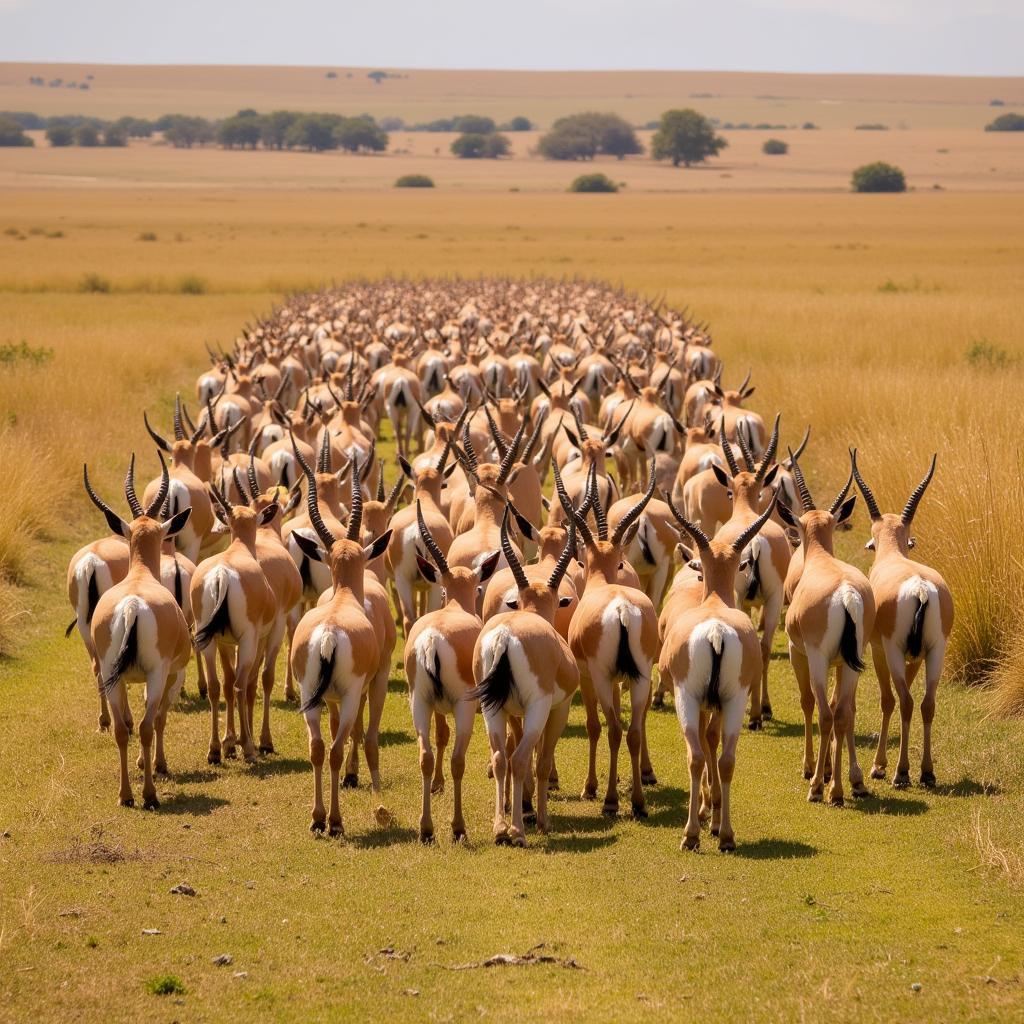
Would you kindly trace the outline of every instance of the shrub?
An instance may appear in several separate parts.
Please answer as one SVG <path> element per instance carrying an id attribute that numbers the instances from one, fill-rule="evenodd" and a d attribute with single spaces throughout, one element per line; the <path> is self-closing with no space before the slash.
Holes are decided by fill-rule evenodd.
<path id="1" fill-rule="evenodd" d="M 379 119 L 378 123 L 380 128 L 385 132 L 394 132 L 404 130 L 406 126 L 403 118 L 396 116 L 387 116 Z"/>
<path id="2" fill-rule="evenodd" d="M 195 275 L 187 275 L 180 280 L 178 290 L 181 294 L 192 295 L 203 295 L 206 291 L 206 284 L 203 279 Z"/>
<path id="3" fill-rule="evenodd" d="M 1016 365 L 1018 359 L 1002 348 L 985 339 L 982 339 L 973 343 L 967 351 L 966 358 L 969 365 L 974 368 L 998 370 L 1004 370 Z"/>
<path id="4" fill-rule="evenodd" d="M 340 115 L 328 114 L 299 114 L 287 129 L 284 142 L 286 146 L 307 149 L 314 152 L 336 149 L 338 144 L 335 134 L 335 130 L 343 119 Z"/>
<path id="5" fill-rule="evenodd" d="M 51 348 L 29 346 L 23 339 L 19 344 L 7 343 L 0 346 L 0 366 L 11 366 L 17 364 L 26 364 L 38 367 L 52 360 L 55 351 Z"/>
<path id="6" fill-rule="evenodd" d="M 333 130 L 334 139 L 339 147 L 349 152 L 368 151 L 384 151 L 388 144 L 388 135 L 368 116 L 359 116 L 342 120 Z"/>
<path id="7" fill-rule="evenodd" d="M 156 242 L 158 238 L 157 234 L 152 231 L 146 231 L 140 233 L 137 237 L 137 241 L 148 242 Z"/>
<path id="8" fill-rule="evenodd" d="M 631 125 L 618 115 L 611 113 L 587 112 L 558 119 L 538 143 L 538 151 L 548 159 L 569 160 L 588 160 L 599 154 L 616 156 L 620 159 L 627 155 L 641 153 L 643 149 Z"/>
<path id="9" fill-rule="evenodd" d="M 451 130 L 463 134 L 492 134 L 496 129 L 495 121 L 491 117 L 469 114 L 471 115 L 462 115 L 455 118 Z"/>
<path id="10" fill-rule="evenodd" d="M 79 284 L 78 291 L 87 293 L 105 294 L 111 292 L 111 285 L 108 279 L 98 274 L 90 272 L 84 275 Z"/>
<path id="11" fill-rule="evenodd" d="M 128 135 L 124 130 L 116 125 L 107 125 L 103 130 L 102 144 L 106 147 L 126 147 L 128 143 Z"/>
<path id="12" fill-rule="evenodd" d="M 119 130 L 123 132 L 131 138 L 147 138 L 151 137 L 154 131 L 154 123 L 148 120 L 129 116 L 125 116 L 117 120 L 111 127 Z"/>
<path id="13" fill-rule="evenodd" d="M 569 188 L 569 192 L 586 193 L 614 193 L 618 191 L 618 185 L 603 173 L 590 173 L 581 175 L 574 179 Z"/>
<path id="14" fill-rule="evenodd" d="M 511 132 L 524 132 L 533 130 L 533 125 L 531 121 L 524 116 L 516 116 L 501 126 L 499 130 Z"/>
<path id="15" fill-rule="evenodd" d="M 508 139 L 503 135 L 494 133 L 490 134 L 468 133 L 461 135 L 453 141 L 450 148 L 452 153 L 463 159 L 496 158 L 507 155 L 509 148 Z"/>
<path id="16" fill-rule="evenodd" d="M 906 191 L 906 184 L 904 174 L 898 167 L 881 161 L 861 166 L 853 172 L 851 182 L 853 191 L 863 193 L 893 193 Z"/>
<path id="17" fill-rule="evenodd" d="M 262 120 L 258 114 L 246 112 L 237 114 L 223 121 L 218 130 L 218 137 L 221 145 L 227 148 L 248 148 L 255 149 L 262 136 Z"/>
<path id="18" fill-rule="evenodd" d="M 889 130 L 887 125 L 880 123 L 863 123 L 855 126 L 855 130 L 866 131 L 885 131 Z"/>
<path id="19" fill-rule="evenodd" d="M 993 132 L 1000 131 L 1024 131 L 1024 115 L 1015 113 L 1007 113 L 999 116 L 986 126 L 984 130 Z"/>
<path id="20" fill-rule="evenodd" d="M 727 140 L 715 134 L 709 119 L 690 108 L 666 111 L 662 116 L 661 125 L 652 141 L 652 156 L 657 160 L 670 159 L 677 168 L 680 163 L 688 167 L 694 163 L 704 162 L 708 157 L 716 155 L 728 145 Z"/>
<path id="21" fill-rule="evenodd" d="M 179 978 L 170 974 L 155 976 L 146 982 L 146 988 L 151 994 L 160 996 L 184 994 L 186 990 L 183 984 Z"/>
<path id="22" fill-rule="evenodd" d="M 813 122 L 809 121 L 802 124 L 802 130 L 818 130 L 818 126 Z"/>
<path id="23" fill-rule="evenodd" d="M 25 147 L 34 145 L 34 140 L 27 136 L 22 125 L 16 119 L 6 116 L 0 116 L 0 147 Z"/>
<path id="24" fill-rule="evenodd" d="M 763 143 L 762 148 L 762 152 L 767 155 L 784 155 L 788 153 L 789 147 L 785 141 L 775 138 L 770 138 Z"/>
<path id="25" fill-rule="evenodd" d="M 95 123 L 82 123 L 77 126 L 74 131 L 74 136 L 75 144 L 82 147 L 95 147 L 99 145 L 100 141 L 100 133 Z"/>
<path id="26" fill-rule="evenodd" d="M 214 126 L 204 118 L 184 115 L 168 115 L 159 121 L 158 125 L 163 124 L 162 130 L 165 139 L 176 148 L 191 148 L 195 144 L 201 145 L 212 140 L 214 136 Z"/>
<path id="27" fill-rule="evenodd" d="M 63 122 L 58 122 L 50 125 L 46 131 L 46 138 L 52 147 L 64 147 L 71 146 L 74 141 L 74 132 L 71 126 Z"/>
<path id="28" fill-rule="evenodd" d="M 433 179 L 426 175 L 413 173 L 400 176 L 395 183 L 395 187 L 402 188 L 431 188 L 435 187 Z"/>
<path id="29" fill-rule="evenodd" d="M 261 141 L 265 147 L 279 150 L 284 149 L 287 144 L 287 132 L 300 115 L 294 112 L 283 110 L 277 110 L 261 117 Z"/>

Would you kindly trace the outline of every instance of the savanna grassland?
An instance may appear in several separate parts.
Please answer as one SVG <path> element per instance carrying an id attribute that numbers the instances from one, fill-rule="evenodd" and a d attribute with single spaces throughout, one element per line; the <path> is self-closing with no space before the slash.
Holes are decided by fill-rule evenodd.
<path id="1" fill-rule="evenodd" d="M 1004 663 L 1003 699 L 1020 699 L 1024 594 L 1019 523 L 1024 495 L 1019 406 L 1023 345 L 1024 197 L 1010 195 L 594 196 L 257 190 L 204 187 L 16 190 L 0 193 L 0 346 L 14 346 L 0 370 L 0 571 L 20 584 L 6 589 L 0 683 L 0 1020 L 220 1019 L 549 1019 L 564 1012 L 606 1021 L 645 1019 L 1017 1020 L 1024 1011 L 1024 733 L 1020 720 L 993 712 L 993 688 L 964 684 Z M 776 721 L 741 740 L 734 800 L 738 855 L 679 853 L 686 787 L 685 747 L 672 713 L 651 714 L 651 749 L 659 779 L 648 823 L 602 819 L 597 806 L 579 801 L 586 743 L 579 707 L 556 754 L 563 788 L 553 807 L 555 832 L 521 853 L 491 846 L 483 729 L 470 746 L 466 799 L 469 846 L 455 849 L 444 836 L 449 794 L 434 807 L 440 843 L 423 849 L 414 841 L 420 779 L 403 681 L 396 671 L 383 726 L 385 797 L 397 825 L 377 829 L 365 790 L 343 792 L 347 839 L 316 842 L 306 831 L 311 784 L 303 722 L 282 702 L 273 709 L 277 751 L 255 768 L 205 765 L 206 716 L 190 671 L 187 696 L 167 727 L 171 777 L 159 786 L 159 814 L 115 807 L 116 746 L 99 734 L 87 662 L 79 641 L 60 638 L 71 614 L 61 590 L 68 556 L 103 527 L 80 493 L 81 462 L 88 458 L 102 494 L 115 500 L 129 450 L 154 463 L 140 414 L 145 407 L 166 425 L 175 389 L 190 397 L 206 341 L 229 343 L 241 323 L 293 290 L 348 276 L 389 274 L 586 274 L 658 295 L 710 321 L 731 381 L 753 367 L 758 411 L 783 411 L 784 444 L 814 425 L 806 462 L 815 496 L 831 496 L 847 478 L 847 445 L 859 445 L 863 471 L 884 506 L 898 508 L 937 450 L 940 470 L 915 520 L 919 556 L 945 572 L 959 615 L 935 724 L 936 790 L 896 791 L 872 781 L 873 797 L 839 810 L 807 805 L 800 765 L 802 726 L 791 672 L 779 642 L 770 675 Z M 879 721 L 872 671 L 861 680 L 857 725 L 862 759 Z M 523 953 L 539 944 L 563 964 L 475 968 L 494 952 Z M 867 519 L 860 508 L 840 553 L 866 567 Z M 920 757 L 918 720 L 910 760 Z M 183 881 L 196 896 L 170 894 Z"/>

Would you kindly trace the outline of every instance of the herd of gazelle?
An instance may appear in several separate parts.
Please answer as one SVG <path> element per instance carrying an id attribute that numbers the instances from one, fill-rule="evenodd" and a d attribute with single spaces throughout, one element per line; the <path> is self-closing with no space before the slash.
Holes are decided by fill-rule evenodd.
<path id="1" fill-rule="evenodd" d="M 144 807 L 159 806 L 153 775 L 167 773 L 163 731 L 195 651 L 200 692 L 212 709 L 208 761 L 273 752 L 270 709 L 278 654 L 287 643 L 286 693 L 306 720 L 314 779 L 312 830 L 342 834 L 339 788 L 358 785 L 360 747 L 369 768 L 375 816 L 385 823 L 378 738 L 399 625 L 404 637 L 403 661 L 422 774 L 421 840 L 433 839 L 432 796 L 444 790 L 443 756 L 452 732 L 453 838 L 466 837 L 461 788 L 476 714 L 483 713 L 495 786 L 494 841 L 523 846 L 528 823 L 549 829 L 548 790 L 559 785 L 554 754 L 578 689 L 585 710 L 590 759 L 582 796 L 596 800 L 602 716 L 610 747 L 603 811 L 617 814 L 619 747 L 626 731 L 632 815 L 646 817 L 645 788 L 657 783 L 647 742 L 646 715 L 671 693 L 688 752 L 691 798 L 682 845 L 694 850 L 708 821 L 722 851 L 735 848 L 729 793 L 744 716 L 753 730 L 773 715 L 767 687 L 770 650 L 782 613 L 805 720 L 804 772 L 811 801 L 843 802 L 842 753 L 847 747 L 851 795 L 867 794 L 855 747 L 856 688 L 869 644 L 880 685 L 882 725 L 871 776 L 886 777 L 888 725 L 898 696 L 902 733 L 893 786 L 908 786 L 913 680 L 924 664 L 922 785 L 934 785 L 930 727 L 954 608 L 940 574 L 911 558 L 913 517 L 935 470 L 935 460 L 900 514 L 882 513 L 851 449 L 849 479 L 827 509 L 816 507 L 799 463 L 809 437 L 779 460 L 780 416 L 770 426 L 746 405 L 754 387 L 727 389 L 705 325 L 633 295 L 581 282 L 449 281 L 358 283 L 291 301 L 242 335 L 229 352 L 210 352 L 211 368 L 197 380 L 198 415 L 176 399 L 172 442 L 144 423 L 159 452 L 160 472 L 137 497 L 133 454 L 124 488 L 130 518 L 123 519 L 84 481 L 111 532 L 73 556 L 67 589 L 99 688 L 101 731 L 112 724 L 120 756 L 120 803 L 134 804 L 127 758 L 133 723 L 126 684 L 145 682 L 145 711 L 139 726 Z M 874 562 L 869 578 L 834 554 L 834 534 L 853 514 L 856 482 L 870 515 Z M 385 419 L 398 445 L 397 466 L 378 459 L 375 445 Z M 322 793 L 325 755 L 330 767 L 329 808 Z M 262 686 L 262 724 L 257 735 L 253 711 Z M 325 704 L 331 729 L 329 746 L 320 729 Z"/>

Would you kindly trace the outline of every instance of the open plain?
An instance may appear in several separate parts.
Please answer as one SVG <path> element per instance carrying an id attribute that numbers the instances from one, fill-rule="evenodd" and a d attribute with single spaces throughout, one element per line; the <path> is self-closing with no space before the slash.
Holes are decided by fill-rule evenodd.
<path id="1" fill-rule="evenodd" d="M 143 143 L 121 151 L 0 151 L 0 348 L 14 353 L 0 367 L 0 765 L 0 1020 L 231 1019 L 510 1019 L 546 1020 L 567 1012 L 595 1020 L 1016 1020 L 1024 1011 L 1024 728 L 995 708 L 1020 702 L 1024 592 L 1019 523 L 1024 493 L 1019 404 L 1024 348 L 1024 166 L 1017 137 L 981 133 L 996 88 L 1010 101 L 1020 80 L 916 83 L 900 96 L 840 80 L 790 84 L 750 78 L 742 96 L 794 94 L 779 121 L 818 120 L 821 132 L 793 132 L 802 170 L 777 171 L 753 144 L 763 133 L 732 133 L 727 151 L 708 168 L 682 172 L 633 158 L 604 168 L 629 187 L 613 197 L 563 194 L 576 167 L 520 156 L 505 162 L 452 160 L 444 136 L 393 134 L 394 154 L 380 157 L 173 150 Z M 490 844 L 485 736 L 478 725 L 467 759 L 467 847 L 416 843 L 419 772 L 402 671 L 394 671 L 382 730 L 385 799 L 396 825 L 375 826 L 366 789 L 343 792 L 348 838 L 318 842 L 307 833 L 310 775 L 304 726 L 291 705 L 274 700 L 278 752 L 255 767 L 205 765 L 206 714 L 190 668 L 186 696 L 167 727 L 171 778 L 161 781 L 159 814 L 114 805 L 115 743 L 96 732 L 93 685 L 80 640 L 61 638 L 71 613 L 62 589 L 68 556 L 103 526 L 80 490 L 81 463 L 88 460 L 102 494 L 115 495 L 130 450 L 153 461 L 140 410 L 166 424 L 176 390 L 192 404 L 205 342 L 226 344 L 288 292 L 381 275 L 584 275 L 660 297 L 709 321 L 730 382 L 752 368 L 761 413 L 783 412 L 784 445 L 814 427 L 805 462 L 815 491 L 834 492 L 847 477 L 847 445 L 856 444 L 882 504 L 900 506 L 936 450 L 940 470 L 915 522 L 920 557 L 943 571 L 959 613 L 935 721 L 936 790 L 898 791 L 871 781 L 872 797 L 837 809 L 807 804 L 800 766 L 802 727 L 795 683 L 779 636 L 770 670 L 776 720 L 740 738 L 735 796 L 738 854 L 679 852 L 688 783 L 685 746 L 672 712 L 651 713 L 651 748 L 659 778 L 648 821 L 608 820 L 578 797 L 587 753 L 581 708 L 574 708 L 557 758 L 563 788 L 553 801 L 554 832 L 518 852 Z M 548 119 L 622 95 L 621 112 L 655 118 L 677 92 L 720 92 L 721 99 L 687 101 L 721 117 L 741 116 L 726 78 L 610 85 L 607 77 L 558 92 L 549 81 L 483 77 L 469 94 L 452 80 L 364 82 L 341 73 L 337 108 L 424 117 L 460 110 Z M 111 68 L 109 88 L 59 96 L 105 116 L 178 110 L 225 115 L 242 106 L 322 109 L 323 70 L 288 93 L 296 68 L 276 78 L 220 74 L 142 85 Z M 842 195 L 853 163 L 892 155 L 891 142 L 918 191 L 900 196 Z M 865 758 L 880 717 L 872 669 L 860 681 L 856 733 Z M 0 108 L 40 110 L 50 91 L 0 83 Z M 867 517 L 859 506 L 840 554 L 866 568 Z M 480 967 L 489 956 L 540 948 L 561 963 Z M 427 169 L 437 190 L 403 195 L 389 189 L 397 174 Z M 891 102 L 890 133 L 851 130 Z M 172 975 L 184 992 L 159 997 L 149 987 Z M 836 120 L 837 103 L 867 108 Z"/>

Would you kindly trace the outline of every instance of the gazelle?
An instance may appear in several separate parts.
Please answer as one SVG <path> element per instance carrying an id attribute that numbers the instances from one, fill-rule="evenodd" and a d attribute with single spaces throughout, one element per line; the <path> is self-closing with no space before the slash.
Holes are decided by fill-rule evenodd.
<path id="1" fill-rule="evenodd" d="M 874 627 L 875 606 L 870 583 L 859 570 L 833 556 L 833 530 L 852 516 L 856 494 L 839 504 L 839 498 L 828 511 L 817 510 L 798 463 L 790 451 L 791 464 L 804 511 L 799 517 L 785 505 L 778 506 L 784 523 L 800 531 L 803 550 L 803 567 L 790 601 L 786 619 L 790 658 L 798 682 L 805 721 L 804 776 L 810 779 L 808 801 L 819 802 L 823 799 L 828 746 L 834 741 L 829 802 L 841 806 L 844 800 L 841 772 L 842 745 L 847 742 L 850 760 L 849 773 L 852 794 L 856 797 L 868 795 L 856 756 L 854 725 L 857 683 L 864 666 L 862 655 Z M 815 703 L 818 707 L 820 742 L 815 768 L 811 769 L 813 757 L 812 719 Z M 837 681 L 830 704 L 827 692 L 828 674 L 835 665 Z"/>
<path id="2" fill-rule="evenodd" d="M 477 590 L 493 573 L 500 554 L 497 550 L 474 571 L 465 567 L 450 567 L 444 554 L 431 535 L 417 500 L 416 517 L 420 537 L 430 558 L 415 556 L 420 571 L 429 584 L 441 584 L 446 600 L 445 605 L 416 619 L 405 642 L 404 661 L 413 721 L 419 743 L 422 795 L 419 836 L 421 842 L 432 842 L 434 832 L 431 814 L 431 794 L 435 768 L 430 738 L 430 721 L 450 715 L 454 716 L 455 736 L 451 756 L 451 767 L 454 790 L 452 833 L 456 843 L 466 837 L 466 828 L 462 810 L 462 782 L 465 772 L 465 759 L 477 709 L 475 702 L 464 698 L 473 686 L 472 655 L 482 622 L 476 613 Z M 439 727 L 439 758 L 443 758 L 442 732 Z"/>
<path id="3" fill-rule="evenodd" d="M 231 542 L 225 550 L 201 561 L 191 582 L 190 595 L 196 627 L 195 646 L 204 655 L 211 712 L 211 735 L 207 761 L 211 764 L 220 764 L 222 756 L 234 757 L 236 744 L 234 717 L 236 699 L 244 759 L 249 763 L 256 762 L 252 714 L 254 707 L 257 674 L 278 616 L 278 600 L 260 564 L 256 543 L 258 529 L 271 523 L 280 512 L 276 501 L 256 512 L 247 503 L 232 505 L 214 484 L 210 486 L 218 507 L 217 516 L 230 530 Z M 218 655 L 223 669 L 227 724 L 223 742 L 218 733 L 221 683 L 217 668 Z"/>
<path id="4" fill-rule="evenodd" d="M 757 686 L 761 675 L 761 651 L 755 630 L 748 616 L 734 606 L 735 582 L 743 550 L 768 520 L 778 498 L 774 495 L 767 509 L 731 540 L 711 539 L 669 504 L 677 519 L 696 544 L 703 578 L 703 596 L 699 605 L 683 610 L 666 631 L 659 663 L 662 679 L 672 681 L 677 716 L 687 744 L 690 779 L 689 811 L 681 848 L 697 850 L 700 840 L 702 791 L 705 767 L 710 778 L 711 832 L 719 838 L 719 849 L 726 853 L 735 849 L 730 797 L 737 746 L 750 691 Z M 722 741 L 722 754 L 718 757 L 719 737 Z"/>
<path id="5" fill-rule="evenodd" d="M 586 546 L 586 588 L 570 624 L 569 645 L 579 667 L 589 743 L 588 775 L 583 793 L 584 800 L 597 798 L 596 752 L 601 730 L 597 709 L 599 703 L 608 727 L 610 763 L 603 813 L 614 817 L 618 810 L 618 753 L 622 735 L 620 696 L 622 682 L 629 685 L 631 712 L 627 741 L 633 771 L 631 797 L 633 815 L 639 819 L 647 816 L 643 786 L 657 783 L 647 750 L 646 718 L 651 696 L 651 669 L 657 653 L 658 637 L 657 614 L 650 599 L 642 591 L 617 583 L 619 566 L 637 531 L 639 517 L 653 495 L 655 480 L 652 464 L 647 490 L 621 519 L 611 535 L 599 500 L 592 501 L 598 530 L 596 538 L 583 518 L 574 512 L 573 520 Z M 596 490 L 595 473 L 591 473 L 592 488 Z"/>
<path id="6" fill-rule="evenodd" d="M 914 703 L 910 688 L 923 661 L 925 668 L 925 691 L 920 705 L 923 729 L 920 783 L 930 788 L 936 784 L 931 751 L 931 729 L 935 708 L 935 697 L 944 662 L 945 651 L 954 616 L 952 595 L 942 576 L 933 569 L 909 558 L 909 550 L 915 544 L 910 532 L 916 510 L 934 474 L 937 456 L 933 456 L 928 472 L 909 497 L 901 514 L 882 513 L 871 490 L 860 476 L 854 449 L 851 454 L 854 475 L 865 501 L 871 520 L 871 539 L 867 545 L 876 552 L 869 578 L 876 606 L 876 616 L 871 641 L 873 659 L 880 686 L 882 721 L 871 777 L 885 779 L 889 723 L 895 704 L 893 685 L 899 699 L 901 724 L 899 757 L 892 784 L 897 789 L 909 787 L 909 738 Z"/>
<path id="7" fill-rule="evenodd" d="M 189 630 L 178 604 L 160 581 L 161 546 L 165 538 L 174 536 L 187 522 L 191 511 L 186 507 L 165 523 L 155 519 L 168 493 L 169 476 L 161 455 L 162 485 L 153 500 L 144 507 L 134 491 L 134 454 L 125 483 L 125 495 L 133 519 L 124 522 L 91 488 L 86 468 L 83 474 L 87 494 L 104 515 L 111 531 L 127 540 L 130 552 L 128 573 L 99 597 L 92 617 L 91 640 L 99 666 L 100 684 L 109 702 L 120 759 L 120 806 L 135 805 L 128 774 L 127 747 L 130 732 L 127 689 L 128 682 L 145 681 L 146 709 L 138 728 L 142 751 L 139 765 L 144 770 L 143 805 L 146 810 L 159 808 L 153 775 L 168 773 L 162 743 L 167 711 L 180 691 L 191 652 Z M 153 752 L 154 731 L 156 736 L 155 766 Z"/>
<path id="8" fill-rule="evenodd" d="M 344 833 L 338 794 L 345 747 L 370 683 L 379 669 L 380 655 L 376 633 L 364 609 L 364 573 L 366 563 L 379 556 L 387 546 L 391 532 L 386 532 L 364 548 L 360 541 L 362 500 L 359 485 L 353 485 L 351 510 L 345 535 L 336 539 L 319 512 L 316 476 L 306 465 L 308 514 L 320 544 L 298 534 L 298 542 L 310 558 L 329 563 L 334 587 L 330 600 L 304 614 L 295 632 L 290 659 L 294 677 L 300 682 L 301 710 L 309 735 L 310 758 L 314 775 L 314 798 L 310 830 L 337 836 Z M 322 776 L 325 748 L 321 732 L 322 704 L 328 703 L 331 737 L 330 758 L 330 817 L 324 806 Z M 374 808 L 378 822 L 389 817 L 381 804 Z M 374 788 L 374 796 L 379 799 L 379 789 Z"/>
<path id="9" fill-rule="evenodd" d="M 480 701 L 491 749 L 491 763 L 496 789 L 493 831 L 495 843 L 525 846 L 523 803 L 527 775 L 533 770 L 533 750 L 541 743 L 537 764 L 537 826 L 544 833 L 550 828 L 547 809 L 548 783 L 556 744 L 566 724 L 573 694 L 579 686 L 579 673 L 570 649 L 553 626 L 556 606 L 560 603 L 559 586 L 571 559 L 576 529 L 571 523 L 565 549 L 547 583 L 530 583 L 508 536 L 508 514 L 506 510 L 500 529 L 502 550 L 519 588 L 513 609 L 489 620 L 481 630 L 473 651 L 473 673 L 476 684 L 462 699 Z M 510 758 L 505 751 L 509 715 L 522 717 L 523 733 Z M 512 768 L 511 828 L 505 818 L 507 771 Z"/>

